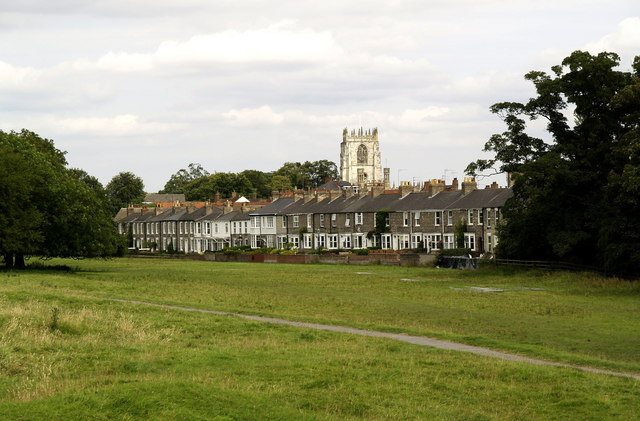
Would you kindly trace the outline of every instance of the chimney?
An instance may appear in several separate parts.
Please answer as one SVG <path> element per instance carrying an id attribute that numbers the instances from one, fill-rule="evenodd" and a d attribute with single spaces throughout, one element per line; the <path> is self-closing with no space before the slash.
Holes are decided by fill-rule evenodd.
<path id="1" fill-rule="evenodd" d="M 223 214 L 227 214 L 233 211 L 233 207 L 232 203 L 228 200 L 226 200 L 223 209 Z"/>
<path id="2" fill-rule="evenodd" d="M 443 180 L 433 179 L 429 182 L 428 192 L 430 196 L 433 196 L 445 190 L 445 184 Z"/>
<path id="3" fill-rule="evenodd" d="M 328 196 L 326 191 L 316 191 L 315 194 L 316 201 L 319 202 L 327 198 Z"/>
<path id="4" fill-rule="evenodd" d="M 280 192 L 278 190 L 274 190 L 271 192 L 272 200 L 273 201 L 279 199 L 280 196 Z"/>
<path id="5" fill-rule="evenodd" d="M 451 186 L 451 190 L 453 191 L 457 191 L 459 188 L 459 183 L 457 178 L 454 178 L 452 181 Z"/>
<path id="6" fill-rule="evenodd" d="M 474 190 L 477 188 L 477 184 L 474 177 L 465 177 L 463 182 L 462 183 L 462 194 L 465 195 Z"/>
<path id="7" fill-rule="evenodd" d="M 306 203 L 313 199 L 314 197 L 314 195 L 309 191 L 305 191 L 303 195 L 303 202 Z"/>
<path id="8" fill-rule="evenodd" d="M 342 190 L 329 190 L 329 196 L 330 200 L 333 200 L 341 196 L 342 194 Z"/>
<path id="9" fill-rule="evenodd" d="M 407 181 L 402 181 L 399 187 L 399 192 L 401 197 L 403 197 L 408 194 L 414 192 L 414 187 L 411 183 Z"/>
<path id="10" fill-rule="evenodd" d="M 342 190 L 342 196 L 345 198 L 349 198 L 355 195 L 353 187 L 347 187 Z"/>
<path id="11" fill-rule="evenodd" d="M 209 215 L 213 212 L 215 208 L 210 204 L 206 204 L 208 205 L 205 205 L 205 215 Z"/>
<path id="12" fill-rule="evenodd" d="M 293 195 L 294 201 L 296 201 L 300 200 L 304 198 L 304 191 L 298 190 L 294 190 Z"/>
<path id="13" fill-rule="evenodd" d="M 376 198 L 377 197 L 384 192 L 385 188 L 385 186 L 383 185 L 375 185 L 371 187 L 371 194 L 372 198 Z"/>
<path id="14" fill-rule="evenodd" d="M 499 189 L 500 187 L 497 182 L 493 181 L 490 187 L 492 189 Z"/>

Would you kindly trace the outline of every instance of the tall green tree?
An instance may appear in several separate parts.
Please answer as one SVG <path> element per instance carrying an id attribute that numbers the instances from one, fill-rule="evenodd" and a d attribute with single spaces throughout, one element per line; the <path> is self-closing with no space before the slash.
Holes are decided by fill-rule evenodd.
<path id="1" fill-rule="evenodd" d="M 272 175 L 268 173 L 257 170 L 245 170 L 238 174 L 247 178 L 251 184 L 254 191 L 258 197 L 265 198 L 269 197 L 271 193 L 270 182 L 271 184 Z"/>
<path id="2" fill-rule="evenodd" d="M 184 193 L 184 189 L 187 184 L 196 179 L 208 176 L 210 174 L 198 163 L 190 163 L 187 169 L 181 169 L 171 176 L 160 193 L 175 194 Z"/>
<path id="3" fill-rule="evenodd" d="M 106 193 L 110 203 L 111 211 L 114 215 L 118 212 L 118 210 L 131 204 L 141 203 L 145 195 L 144 188 L 144 184 L 141 178 L 130 172 L 121 172 L 113 177 L 106 187 Z"/>
<path id="4" fill-rule="evenodd" d="M 492 135 L 483 150 L 494 153 L 494 158 L 473 162 L 467 168 L 467 173 L 474 175 L 491 169 L 514 174 L 514 196 L 503 209 L 506 221 L 500 229 L 499 253 L 506 257 L 530 259 L 551 259 L 598 265 L 614 272 L 629 273 L 640 268 L 640 228 L 638 196 L 640 185 L 638 151 L 640 127 L 640 57 L 635 57 L 633 71 L 617 71 L 620 59 L 616 53 L 602 53 L 595 55 L 577 50 L 552 69 L 552 75 L 539 71 L 531 71 L 524 77 L 535 85 L 537 95 L 525 103 L 505 102 L 493 105 L 490 109 L 504 120 L 507 130 L 501 134 Z M 543 140 L 527 133 L 528 121 L 543 118 L 547 123 L 548 138 Z"/>
<path id="5" fill-rule="evenodd" d="M 27 130 L 19 132 L 0 132 L 0 195 L 6 200 L 0 201 L 0 252 L 3 256 L 6 266 L 24 267 L 24 255 L 35 255 L 46 257 L 92 257 L 114 255 L 122 244 L 111 218 L 105 196 L 100 194 L 77 176 L 77 172 L 67 169 L 64 153 L 55 148 L 53 142 Z"/>
<path id="6" fill-rule="evenodd" d="M 229 197 L 234 193 L 241 195 L 250 195 L 253 190 L 251 182 L 244 176 L 239 174 L 219 172 L 203 177 L 194 180 L 185 186 L 184 191 L 187 200 L 194 201 L 198 201 L 213 200 L 217 192 L 224 198 Z"/>

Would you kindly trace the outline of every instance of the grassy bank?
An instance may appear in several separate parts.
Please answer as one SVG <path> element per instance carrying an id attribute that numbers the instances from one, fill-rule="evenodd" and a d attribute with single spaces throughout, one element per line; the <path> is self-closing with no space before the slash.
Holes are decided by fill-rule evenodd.
<path id="1" fill-rule="evenodd" d="M 640 293 L 636 284 L 572 274 L 464 272 L 418 268 L 243 264 L 122 259 L 113 261 L 56 261 L 79 268 L 75 273 L 45 271 L 0 273 L 0 416 L 11 419 L 373 419 L 632 419 L 640 416 L 640 383 L 634 380 L 579 372 L 574 370 L 506 362 L 455 352 L 427 349 L 386 340 L 257 323 L 226 316 L 199 314 L 107 301 L 98 297 L 115 297 L 396 331 L 425 334 L 562 361 L 640 372 Z M 481 292 L 468 287 L 490 287 L 506 290 L 498 293 Z"/>

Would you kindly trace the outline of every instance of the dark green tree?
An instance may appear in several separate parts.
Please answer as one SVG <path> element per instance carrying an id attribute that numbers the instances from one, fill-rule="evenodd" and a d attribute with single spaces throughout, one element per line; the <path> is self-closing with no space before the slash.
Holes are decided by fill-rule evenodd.
<path id="1" fill-rule="evenodd" d="M 0 132 L 0 193 L 4 199 L 0 204 L 0 251 L 7 266 L 24 267 L 24 255 L 38 255 L 44 257 L 89 257 L 114 255 L 122 245 L 122 240 L 116 231 L 108 209 L 105 196 L 98 193 L 78 177 L 77 173 L 66 168 L 65 154 L 55 148 L 53 142 L 27 130 L 19 132 Z"/>
<path id="2" fill-rule="evenodd" d="M 231 197 L 234 192 L 239 195 L 250 195 L 253 190 L 251 183 L 245 176 L 233 173 L 226 173 L 220 172 L 196 179 L 185 186 L 184 191 L 187 200 L 196 201 L 212 200 L 218 192 L 224 198 Z"/>
<path id="3" fill-rule="evenodd" d="M 505 121 L 507 129 L 503 134 L 492 135 L 483 150 L 494 153 L 493 159 L 475 161 L 466 168 L 470 175 L 493 169 L 514 174 L 514 197 L 508 201 L 503 210 L 506 222 L 500 227 L 498 253 L 505 257 L 529 259 L 553 259 L 600 266 L 621 273 L 628 273 L 640 265 L 640 243 L 637 236 L 640 231 L 638 196 L 640 189 L 638 150 L 640 127 L 640 57 L 635 58 L 632 72 L 616 70 L 620 60 L 615 53 L 592 54 L 578 50 L 563 60 L 561 65 L 552 67 L 552 75 L 538 71 L 527 73 L 526 78 L 534 84 L 537 95 L 525 103 L 506 102 L 493 105 L 490 109 Z M 527 134 L 527 122 L 539 118 L 547 122 L 548 139 L 543 140 Z"/>
<path id="4" fill-rule="evenodd" d="M 210 174 L 198 163 L 192 163 L 188 165 L 188 169 L 181 169 L 171 176 L 170 180 L 165 184 L 164 189 L 160 191 L 160 193 L 175 194 L 184 193 L 184 189 L 187 184 L 196 179 L 208 176 Z"/>
<path id="5" fill-rule="evenodd" d="M 106 193 L 109 200 L 111 211 L 114 215 L 118 212 L 118 210 L 131 204 L 141 203 L 145 195 L 144 188 L 144 184 L 141 178 L 130 172 L 121 172 L 113 177 L 106 187 Z"/>
<path id="6" fill-rule="evenodd" d="M 251 184 L 254 191 L 258 197 L 265 198 L 269 197 L 271 194 L 271 188 L 270 186 L 272 177 L 271 174 L 256 170 L 245 170 L 238 174 L 239 176 L 243 176 L 247 178 Z"/>

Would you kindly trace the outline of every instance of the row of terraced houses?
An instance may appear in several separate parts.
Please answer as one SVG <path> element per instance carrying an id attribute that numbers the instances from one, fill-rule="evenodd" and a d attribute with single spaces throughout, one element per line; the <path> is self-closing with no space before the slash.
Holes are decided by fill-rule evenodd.
<path id="1" fill-rule="evenodd" d="M 372 189 L 367 194 L 357 194 L 351 186 L 333 183 L 333 188 L 275 196 L 269 203 L 257 203 L 185 204 L 177 203 L 169 207 L 133 208 L 123 209 L 116 218 L 120 233 L 129 235 L 134 248 L 148 247 L 163 250 L 172 249 L 186 253 L 199 253 L 219 250 L 233 246 L 295 248 L 301 251 L 309 251 L 313 249 L 349 250 L 373 247 L 390 250 L 425 249 L 430 252 L 457 247 L 455 233 L 457 225 L 464 224 L 464 245 L 478 254 L 493 252 L 498 240 L 496 228 L 501 219 L 501 208 L 512 193 L 511 188 L 501 188 L 495 184 L 479 190 L 474 179 L 465 179 L 460 189 L 456 181 L 447 187 L 443 181 L 431 180 L 419 192 L 414 185 L 403 185 L 397 190 Z M 376 215 L 384 216 L 384 228 L 376 226 Z M 376 230 L 380 235 L 371 235 Z"/>

